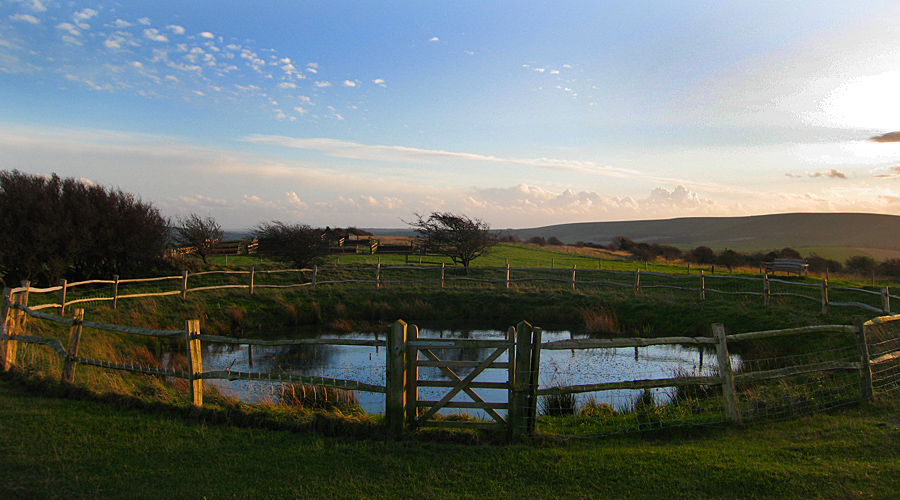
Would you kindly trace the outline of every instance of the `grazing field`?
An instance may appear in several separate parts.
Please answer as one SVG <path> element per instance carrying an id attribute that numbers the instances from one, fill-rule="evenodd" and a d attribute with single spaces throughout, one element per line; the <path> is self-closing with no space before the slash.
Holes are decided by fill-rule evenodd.
<path id="1" fill-rule="evenodd" d="M 649 498 L 768 498 L 894 498 L 900 486 L 900 414 L 896 405 L 864 406 L 782 422 L 740 427 L 697 430 L 670 435 L 622 436 L 602 440 L 536 441 L 504 445 L 405 440 L 351 439 L 314 433 L 212 424 L 177 408 L 133 409 L 103 401 L 66 399 L 31 393 L 13 380 L 0 381 L 0 467 L 3 471 L 0 494 L 3 499 L 186 498 L 230 499 L 303 498 Z"/>

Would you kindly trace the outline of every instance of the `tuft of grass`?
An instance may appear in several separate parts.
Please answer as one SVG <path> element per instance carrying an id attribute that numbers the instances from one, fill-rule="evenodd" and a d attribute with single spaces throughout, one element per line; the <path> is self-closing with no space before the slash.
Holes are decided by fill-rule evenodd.
<path id="1" fill-rule="evenodd" d="M 613 334 L 619 332 L 619 325 L 618 318 L 615 312 L 603 306 L 596 308 L 579 308 L 578 311 L 580 313 L 585 329 L 588 334 Z"/>
<path id="2" fill-rule="evenodd" d="M 575 415 L 577 412 L 577 397 L 571 393 L 553 394 L 543 397 L 540 401 L 540 406 L 541 414 L 547 416 L 560 416 Z"/>

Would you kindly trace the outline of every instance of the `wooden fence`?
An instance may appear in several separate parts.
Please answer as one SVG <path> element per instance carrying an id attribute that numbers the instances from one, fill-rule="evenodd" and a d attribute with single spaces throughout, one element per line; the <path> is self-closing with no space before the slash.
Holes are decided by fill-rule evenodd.
<path id="1" fill-rule="evenodd" d="M 379 263 L 372 266 L 351 266 L 315 267 L 308 269 L 215 271 L 192 273 L 185 271 L 179 276 L 124 280 L 115 275 L 111 280 L 95 280 L 72 283 L 61 280 L 56 287 L 36 288 L 25 282 L 12 293 L 57 294 L 54 300 L 42 299 L 40 304 L 31 305 L 32 309 L 56 308 L 60 315 L 70 306 L 90 302 L 111 302 L 114 308 L 120 299 L 177 295 L 186 298 L 189 293 L 227 289 L 241 289 L 253 294 L 260 290 L 346 285 L 364 285 L 376 288 L 410 286 L 432 286 L 442 288 L 472 286 L 489 286 L 511 289 L 521 286 L 549 286 L 569 288 L 573 291 L 589 291 L 604 288 L 626 290 L 638 295 L 659 290 L 669 290 L 694 296 L 703 302 L 711 295 L 756 297 L 761 305 L 768 306 L 774 298 L 797 299 L 818 304 L 823 315 L 832 307 L 852 307 L 880 314 L 891 314 L 891 299 L 900 299 L 886 287 L 875 289 L 830 286 L 827 277 L 816 282 L 772 278 L 767 273 L 759 277 L 709 274 L 702 270 L 697 274 L 680 275 L 637 270 L 630 272 L 597 269 L 537 268 L 481 267 L 466 269 L 442 264 L 431 266 L 383 266 Z"/>
<path id="2" fill-rule="evenodd" d="M 325 339 L 267 340 L 223 337 L 201 334 L 198 320 L 186 321 L 182 330 L 156 330 L 85 321 L 83 309 L 76 309 L 69 318 L 45 313 L 29 307 L 27 292 L 14 294 L 8 287 L 4 291 L 0 313 L 0 355 L 4 371 L 18 364 L 17 347 L 21 343 L 47 346 L 63 361 L 62 380 L 74 383 L 77 364 L 189 380 L 192 404 L 203 405 L 203 381 L 213 379 L 267 381 L 277 383 L 292 383 L 385 394 L 385 424 L 398 433 L 405 427 L 443 426 L 502 429 L 514 437 L 534 433 L 539 397 L 628 389 L 651 389 L 694 386 L 719 387 L 726 421 L 740 424 L 753 409 L 741 401 L 740 385 L 822 373 L 849 373 L 857 382 L 851 394 L 838 394 L 844 400 L 872 400 L 879 392 L 888 393 L 900 388 L 900 315 L 881 317 L 855 326 L 841 325 L 818 326 L 727 335 L 720 324 L 713 325 L 713 337 L 621 338 L 615 339 L 576 339 L 541 343 L 542 331 L 524 322 L 510 328 L 504 340 L 418 338 L 418 327 L 399 321 L 394 324 L 385 340 Z M 570 386 L 542 387 L 539 382 L 542 350 L 632 348 L 671 344 L 711 346 L 717 351 L 718 374 L 703 376 L 679 376 L 662 379 L 641 379 Z M 351 380 L 272 373 L 203 370 L 202 342 L 251 345 L 329 345 L 385 347 L 385 386 Z M 765 370 L 732 370 L 729 344 L 766 338 L 811 334 L 855 335 L 852 359 L 835 355 L 811 362 L 791 363 Z M 78 353 L 83 328 L 127 334 L 184 340 L 188 371 L 174 370 L 85 358 Z M 27 335 L 26 317 L 69 327 L 66 345 L 59 339 Z M 435 414 L 445 408 L 476 409 L 485 412 L 492 422 L 436 420 Z M 494 350 L 482 361 L 441 360 L 439 351 L 476 347 Z M 443 388 L 448 390 L 439 400 L 420 400 L 419 387 Z M 506 382 L 488 382 L 476 380 L 487 369 L 505 370 Z M 417 371 L 422 367 L 438 368 L 447 380 L 421 380 Z M 485 401 L 478 389 L 502 389 L 507 395 L 499 401 Z M 464 378 L 457 375 L 455 369 L 471 370 Z M 453 401 L 457 394 L 467 396 L 470 401 Z M 867 339 L 867 331 L 875 332 L 876 339 Z"/>

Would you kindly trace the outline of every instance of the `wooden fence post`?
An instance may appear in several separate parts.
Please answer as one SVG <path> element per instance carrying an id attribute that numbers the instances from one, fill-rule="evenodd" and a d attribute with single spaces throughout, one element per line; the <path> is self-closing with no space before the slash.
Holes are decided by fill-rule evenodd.
<path id="1" fill-rule="evenodd" d="M 515 414 L 515 409 L 518 399 L 518 394 L 516 391 L 516 372 L 517 366 L 516 347 L 516 338 L 517 332 L 516 327 L 510 326 L 507 331 L 506 339 L 511 344 L 507 351 L 508 365 L 508 372 L 507 374 L 508 380 L 507 403 L 508 409 L 507 417 L 508 435 L 512 437 Z"/>
<path id="2" fill-rule="evenodd" d="M 406 350 L 406 343 L 408 331 L 407 323 L 399 319 L 393 325 L 387 337 L 386 364 L 386 387 L 385 410 L 385 422 L 391 432 L 398 433 L 402 432 L 404 421 L 404 413 L 406 401 L 406 362 L 405 358 Z"/>
<path id="3" fill-rule="evenodd" d="M 415 428 L 418 411 L 417 406 L 418 400 L 418 367 L 417 363 L 418 359 L 418 348 L 414 347 L 409 347 L 407 343 L 406 356 L 406 399 L 405 403 L 406 423 L 411 428 Z M 419 331 L 417 325 L 408 325 L 407 330 L 407 341 L 412 340 L 417 340 Z"/>
<path id="4" fill-rule="evenodd" d="M 60 287 L 59 294 L 59 298 L 58 300 L 60 305 L 58 315 L 61 316 L 64 314 L 67 286 L 67 279 L 60 279 L 58 283 Z"/>
<path id="5" fill-rule="evenodd" d="M 119 276 L 114 274 L 113 279 L 113 288 L 112 290 L 113 308 L 117 309 L 118 292 L 119 280 Z"/>
<path id="6" fill-rule="evenodd" d="M 318 265 L 314 265 L 313 269 L 312 282 L 312 287 L 315 291 L 317 284 Z"/>
<path id="7" fill-rule="evenodd" d="M 702 269 L 700 272 L 700 299 L 701 301 L 705 301 L 705 277 L 704 272 Z"/>
<path id="8" fill-rule="evenodd" d="M 188 278 L 188 271 L 184 270 L 182 274 L 181 294 L 183 302 L 185 299 L 186 301 L 187 286 Z"/>
<path id="9" fill-rule="evenodd" d="M 253 295 L 255 291 L 255 267 L 251 267 L 250 272 L 250 278 L 249 289 L 250 295 Z"/>
<path id="10" fill-rule="evenodd" d="M 3 291 L 2 303 L 0 301 L 0 330 L 0 334 L 12 337 L 15 333 L 15 318 L 13 313 L 11 288 L 6 287 Z M 12 364 L 10 360 L 15 357 L 15 349 L 13 346 L 10 354 L 11 345 L 15 342 L 11 339 L 0 340 L 0 367 L 2 367 L 3 371 L 7 371 Z"/>
<path id="11" fill-rule="evenodd" d="M 828 281 L 827 276 L 821 281 L 821 295 L 822 315 L 826 315 L 828 311 L 828 304 L 829 300 L 828 295 Z"/>
<path id="12" fill-rule="evenodd" d="M 723 401 L 726 416 L 732 423 L 740 423 L 741 419 L 737 406 L 737 402 L 734 377 L 729 356 L 724 325 L 720 324 L 714 324 L 712 328 L 716 341 L 716 345 L 719 373 L 722 379 Z"/>
<path id="13" fill-rule="evenodd" d="M 764 298 L 764 306 L 768 307 L 770 303 L 770 286 L 769 279 L 767 271 L 763 276 L 763 284 L 764 288 L 763 292 Z"/>
<path id="14" fill-rule="evenodd" d="M 572 291 L 575 292 L 576 290 L 576 278 L 577 264 L 573 264 L 572 273 Z"/>
<path id="15" fill-rule="evenodd" d="M 198 337 L 200 333 L 200 324 L 199 320 L 187 320 L 185 323 L 185 338 L 187 342 L 187 351 L 190 368 L 190 388 L 192 404 L 199 407 L 203 405 L 203 381 L 200 377 L 202 374 L 202 356 L 201 343 Z"/>
<path id="16" fill-rule="evenodd" d="M 860 366 L 860 374 L 859 383 L 861 400 L 866 401 L 873 401 L 874 399 L 872 376 L 869 348 L 867 343 L 865 322 L 861 320 L 857 324 L 858 330 L 856 340 L 858 350 Z"/>
<path id="17" fill-rule="evenodd" d="M 444 286 L 445 276 L 445 265 L 443 262 L 441 265 L 441 272 L 440 277 L 441 285 L 441 289 L 443 289 L 445 285 Z"/>
<path id="18" fill-rule="evenodd" d="M 75 359 L 77 355 L 82 329 L 82 324 L 84 313 L 84 309 L 75 309 L 73 316 L 73 323 L 70 328 L 64 365 L 63 376 L 63 381 L 70 384 L 74 383 L 75 366 L 76 364 Z"/>
<path id="19" fill-rule="evenodd" d="M 530 415 L 528 386 L 530 381 L 532 336 L 532 326 L 525 321 L 518 323 L 516 330 L 515 357 L 515 375 L 514 386 L 515 404 L 509 410 L 510 414 L 508 418 L 509 432 L 512 437 L 518 437 L 527 433 L 528 427 L 528 416 Z"/>
<path id="20" fill-rule="evenodd" d="M 14 337 L 19 334 L 24 321 L 20 318 L 24 313 L 19 309 L 23 304 L 23 295 L 17 294 L 15 298 L 15 305 L 7 311 L 6 331 L 9 338 L 4 343 L 4 348 L 2 352 L 3 371 L 9 371 L 16 363 L 18 345 Z"/>
<path id="21" fill-rule="evenodd" d="M 890 302 L 889 289 L 888 287 L 883 287 L 881 290 L 882 306 L 882 310 L 884 315 L 890 314 L 891 312 Z"/>
<path id="22" fill-rule="evenodd" d="M 534 433 L 537 415 L 538 399 L 536 394 L 539 384 L 539 374 L 542 333 L 542 329 L 535 326 L 532 330 L 531 356 L 530 365 L 530 374 L 528 386 L 528 400 L 527 407 L 529 408 L 528 419 L 526 425 L 526 431 L 529 436 Z"/>
<path id="23" fill-rule="evenodd" d="M 380 273 L 381 267 L 380 256 L 379 256 L 376 268 L 375 281 L 376 288 L 380 288 Z"/>
<path id="24" fill-rule="evenodd" d="M 510 289 L 510 267 L 507 258 L 506 269 L 506 289 Z"/>
<path id="25" fill-rule="evenodd" d="M 635 277 L 634 279 L 633 290 L 636 296 L 640 294 L 640 269 L 638 268 L 635 272 Z"/>

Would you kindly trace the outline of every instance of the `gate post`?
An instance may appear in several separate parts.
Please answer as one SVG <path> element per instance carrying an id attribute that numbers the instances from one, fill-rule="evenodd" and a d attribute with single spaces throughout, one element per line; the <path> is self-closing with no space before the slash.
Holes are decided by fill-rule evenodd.
<path id="1" fill-rule="evenodd" d="M 722 379 L 723 400 L 725 412 L 728 420 L 734 423 L 740 423 L 741 419 L 737 406 L 734 376 L 727 347 L 727 343 L 724 325 L 715 323 L 712 327 L 716 343 L 717 356 L 720 375 Z"/>
<path id="2" fill-rule="evenodd" d="M 509 432 L 512 437 L 518 437 L 528 432 L 527 424 L 530 411 L 528 407 L 529 399 L 528 387 L 530 380 L 532 333 L 532 326 L 525 321 L 521 321 L 516 328 L 515 360 L 514 405 L 510 408 L 509 425 Z"/>
<path id="3" fill-rule="evenodd" d="M 405 356 L 407 335 L 408 331 L 407 323 L 399 319 L 393 325 L 387 337 L 386 362 L 386 387 L 385 410 L 385 422 L 389 429 L 398 434 L 403 430 L 406 394 L 405 390 L 406 380 L 406 365 Z"/>
<path id="4" fill-rule="evenodd" d="M 414 346 L 409 346 L 408 342 L 406 343 L 406 399 L 405 403 L 406 421 L 407 425 L 411 428 L 416 427 L 418 413 L 417 409 L 418 397 L 418 367 L 417 363 L 418 359 L 418 348 Z M 415 325 L 408 325 L 406 341 L 414 340 L 418 339 L 418 327 Z"/>
<path id="5" fill-rule="evenodd" d="M 530 374 L 528 388 L 528 407 L 529 409 L 527 427 L 527 433 L 530 435 L 534 433 L 537 414 L 538 400 L 536 395 L 539 384 L 539 376 L 540 358 L 542 334 L 542 329 L 537 327 L 532 327 L 532 338 L 530 368 Z"/>

